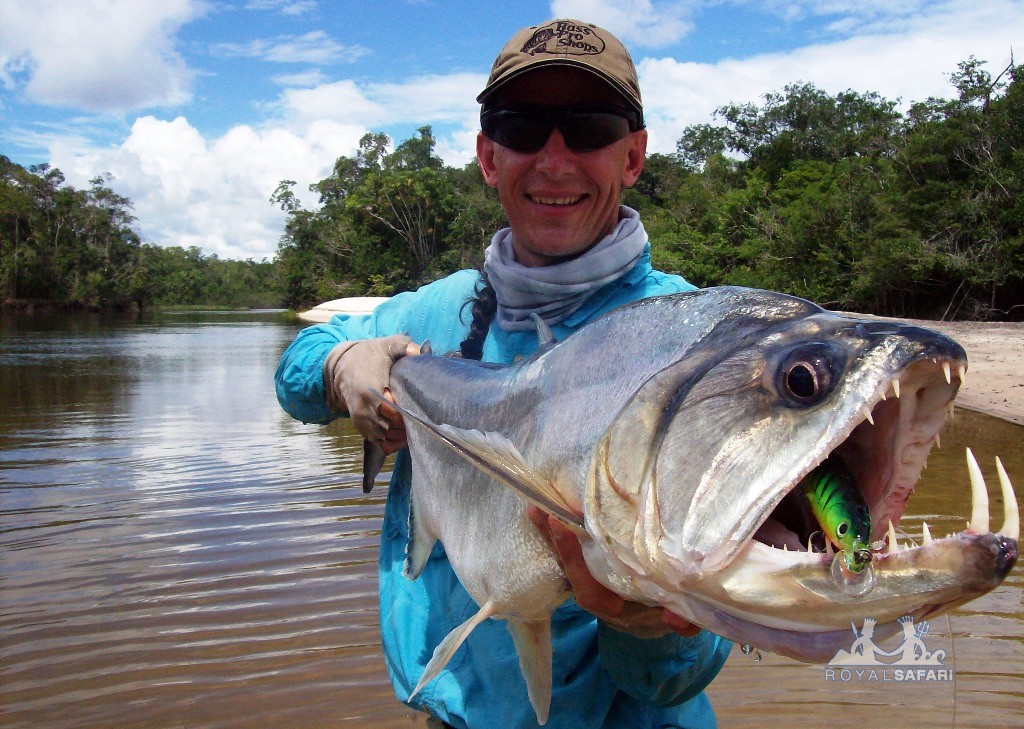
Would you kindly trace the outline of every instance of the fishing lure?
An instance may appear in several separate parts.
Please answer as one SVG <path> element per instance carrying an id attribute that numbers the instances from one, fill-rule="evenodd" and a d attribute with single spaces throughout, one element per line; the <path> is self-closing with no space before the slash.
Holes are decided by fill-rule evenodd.
<path id="1" fill-rule="evenodd" d="M 838 586 L 847 594 L 856 595 L 866 594 L 873 588 L 874 580 L 870 565 L 872 558 L 870 537 L 871 527 L 870 512 L 861 495 L 852 474 L 841 461 L 831 459 L 818 466 L 802 481 L 802 490 L 814 515 L 822 529 L 825 539 L 836 545 L 838 552 L 832 566 L 832 575 Z"/>

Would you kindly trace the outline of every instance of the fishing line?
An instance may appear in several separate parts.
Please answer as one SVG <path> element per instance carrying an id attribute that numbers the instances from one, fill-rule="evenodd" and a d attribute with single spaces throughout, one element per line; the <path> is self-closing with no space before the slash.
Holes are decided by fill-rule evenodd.
<path id="1" fill-rule="evenodd" d="M 952 674 L 953 689 L 951 727 L 955 729 L 956 723 L 957 700 L 958 696 L 957 673 L 955 642 L 955 638 L 948 612 L 945 616 L 950 636 L 950 655 L 952 660 L 952 664 L 953 676 Z"/>

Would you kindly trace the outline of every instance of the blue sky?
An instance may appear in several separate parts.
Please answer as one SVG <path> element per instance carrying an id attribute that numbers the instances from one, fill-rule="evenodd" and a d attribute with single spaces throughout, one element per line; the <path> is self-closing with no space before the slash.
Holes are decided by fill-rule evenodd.
<path id="1" fill-rule="evenodd" d="M 283 214 L 267 202 L 280 179 L 294 179 L 307 207 L 316 204 L 306 187 L 328 174 L 337 156 L 351 154 L 363 133 L 382 130 L 400 142 L 425 123 L 433 126 L 440 155 L 453 166 L 467 163 L 473 154 L 478 108 L 474 100 L 501 45 L 516 29 L 555 17 L 574 17 L 604 25 L 623 39 L 637 63 L 651 136 L 650 151 L 671 152 L 686 125 L 713 121 L 713 109 L 728 102 L 752 101 L 793 81 L 808 81 L 832 93 L 852 89 L 910 101 L 951 94 L 947 76 L 969 55 L 984 59 L 997 74 L 1024 37 L 1024 0 L 760 0 L 575 0 L 496 2 L 421 0 L 367 1 L 321 0 L 0 0 L 0 153 L 24 165 L 47 162 L 61 169 L 72 184 L 85 187 L 94 176 L 109 172 L 111 187 L 132 199 L 143 240 L 163 245 L 194 245 L 225 258 L 272 257 L 283 227 Z"/>

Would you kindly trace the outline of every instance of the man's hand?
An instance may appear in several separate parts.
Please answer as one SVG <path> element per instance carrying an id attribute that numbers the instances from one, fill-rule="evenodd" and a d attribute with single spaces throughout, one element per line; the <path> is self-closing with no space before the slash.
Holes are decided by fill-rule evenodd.
<path id="1" fill-rule="evenodd" d="M 615 629 L 643 638 L 652 638 L 675 632 L 686 637 L 695 637 L 702 629 L 665 609 L 652 607 L 625 599 L 610 590 L 596 580 L 587 567 L 578 537 L 554 517 L 531 505 L 528 512 L 530 519 L 554 550 L 572 587 L 578 605 Z"/>
<path id="2" fill-rule="evenodd" d="M 340 343 L 333 348 L 325 361 L 323 374 L 328 406 L 332 411 L 348 413 L 355 428 L 364 438 L 380 446 L 387 455 L 405 446 L 406 438 L 404 423 L 397 410 L 379 399 L 371 390 L 375 390 L 394 402 L 388 387 L 392 365 L 402 356 L 419 354 L 419 347 L 404 335 L 393 335 L 388 337 Z"/>

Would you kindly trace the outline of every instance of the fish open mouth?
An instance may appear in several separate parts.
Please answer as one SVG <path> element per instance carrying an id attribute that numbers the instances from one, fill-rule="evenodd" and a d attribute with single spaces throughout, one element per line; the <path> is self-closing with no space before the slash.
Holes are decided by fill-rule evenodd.
<path id="1" fill-rule="evenodd" d="M 759 543 L 782 551 L 832 554 L 838 547 L 827 538 L 801 487 L 803 479 L 820 463 L 843 469 L 851 475 L 854 486 L 870 513 L 872 552 L 886 554 L 899 550 L 896 531 L 933 446 L 939 443 L 939 432 L 953 411 L 953 397 L 965 378 L 965 368 L 961 361 L 940 358 L 920 360 L 879 385 L 858 412 L 852 414 L 846 437 L 840 439 L 819 463 L 810 463 L 755 532 L 753 538 Z M 968 450 L 968 462 L 971 479 L 973 509 L 968 531 L 977 534 L 989 533 L 988 497 L 980 471 Z M 1005 523 L 998 533 L 1015 540 L 1019 538 L 1019 519 L 1012 487 L 997 459 L 1006 512 Z M 923 524 L 923 547 L 932 541 L 928 526 Z"/>

